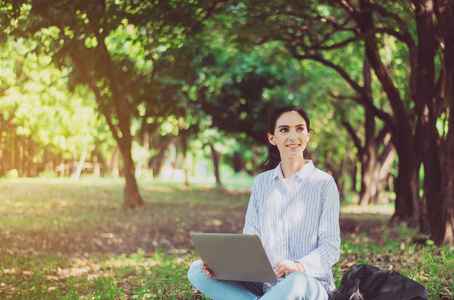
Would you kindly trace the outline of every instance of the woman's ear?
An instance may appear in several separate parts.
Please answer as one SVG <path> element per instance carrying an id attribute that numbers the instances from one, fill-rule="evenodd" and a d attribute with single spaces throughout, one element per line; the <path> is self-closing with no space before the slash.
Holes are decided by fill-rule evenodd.
<path id="1" fill-rule="evenodd" d="M 267 135 L 269 141 L 271 145 L 276 145 L 276 142 L 274 140 L 274 135 L 272 135 L 272 134 L 268 132 Z"/>

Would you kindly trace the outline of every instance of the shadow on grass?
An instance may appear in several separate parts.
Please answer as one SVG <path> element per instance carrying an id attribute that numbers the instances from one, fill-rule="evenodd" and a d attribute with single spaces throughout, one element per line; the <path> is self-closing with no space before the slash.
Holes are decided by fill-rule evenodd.
<path id="1" fill-rule="evenodd" d="M 249 196 L 249 192 L 203 188 L 185 188 L 181 186 L 147 183 L 139 185 L 146 204 L 137 210 L 122 210 L 123 192 L 123 182 L 103 180 L 88 182 L 74 182 L 67 180 L 36 180 L 0 181 L 0 298 L 88 299 L 93 298 L 118 299 L 191 299 L 200 297 L 193 294 L 185 274 L 189 265 L 197 256 L 189 237 L 190 231 L 211 232 L 241 232 Z M 403 226 L 389 228 L 386 224 L 391 212 L 388 207 L 357 208 L 353 206 L 343 206 L 340 221 L 342 240 L 340 262 L 333 268 L 337 285 L 346 270 L 356 263 L 369 263 L 387 270 L 396 270 L 426 285 L 432 299 L 439 299 L 440 295 L 453 296 L 453 281 L 454 257 L 450 248 L 414 243 L 413 239 L 417 234 L 416 230 Z"/>

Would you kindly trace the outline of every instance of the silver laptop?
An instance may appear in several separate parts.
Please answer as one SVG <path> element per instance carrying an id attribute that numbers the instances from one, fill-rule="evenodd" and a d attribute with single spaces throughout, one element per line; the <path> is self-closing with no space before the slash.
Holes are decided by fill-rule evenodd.
<path id="1" fill-rule="evenodd" d="M 217 233 L 191 233 L 190 235 L 201 258 L 213 275 L 212 278 L 218 279 L 243 281 L 262 282 L 277 282 L 277 278 L 260 240 L 258 236 L 254 235 Z"/>

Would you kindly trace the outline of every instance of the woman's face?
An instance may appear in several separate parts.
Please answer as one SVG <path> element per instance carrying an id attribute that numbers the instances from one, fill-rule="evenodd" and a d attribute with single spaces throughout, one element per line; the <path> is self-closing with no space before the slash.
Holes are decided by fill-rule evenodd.
<path id="1" fill-rule="evenodd" d="M 281 159 L 297 157 L 301 156 L 303 158 L 303 153 L 310 138 L 310 133 L 307 127 L 306 122 L 302 116 L 296 111 L 284 112 L 278 119 L 277 118 L 274 134 L 267 133 L 269 141 L 272 145 L 276 145 L 280 153 Z"/>

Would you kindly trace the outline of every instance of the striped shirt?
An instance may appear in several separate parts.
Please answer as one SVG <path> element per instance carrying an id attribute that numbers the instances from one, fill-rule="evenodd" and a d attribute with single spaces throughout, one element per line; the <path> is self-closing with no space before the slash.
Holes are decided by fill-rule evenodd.
<path id="1" fill-rule="evenodd" d="M 259 236 L 272 266 L 282 260 L 287 259 L 300 262 L 303 266 L 307 274 L 311 275 L 321 283 L 330 295 L 336 289 L 331 268 L 339 260 L 340 252 L 339 205 L 339 194 L 334 180 L 332 176 L 315 167 L 311 160 L 291 178 L 289 185 L 285 182 L 279 164 L 275 169 L 259 174 L 254 181 L 245 219 L 244 234 L 255 234 Z"/>

